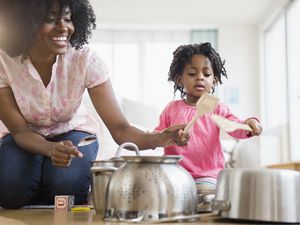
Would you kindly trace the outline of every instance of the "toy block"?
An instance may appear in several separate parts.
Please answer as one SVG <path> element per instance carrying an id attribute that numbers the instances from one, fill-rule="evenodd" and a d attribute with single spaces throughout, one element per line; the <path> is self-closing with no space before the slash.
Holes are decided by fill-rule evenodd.
<path id="1" fill-rule="evenodd" d="M 59 196 L 55 196 L 55 205 L 54 209 L 57 210 L 71 210 L 71 209 L 74 205 L 74 195 L 57 195 Z"/>

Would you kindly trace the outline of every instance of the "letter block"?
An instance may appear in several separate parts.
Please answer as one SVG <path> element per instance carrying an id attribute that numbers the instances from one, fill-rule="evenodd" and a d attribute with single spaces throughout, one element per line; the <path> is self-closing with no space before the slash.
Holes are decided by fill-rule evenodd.
<path id="1" fill-rule="evenodd" d="M 57 195 L 59 196 L 55 196 L 55 205 L 54 209 L 57 210 L 71 210 L 71 209 L 74 205 L 74 195 Z"/>

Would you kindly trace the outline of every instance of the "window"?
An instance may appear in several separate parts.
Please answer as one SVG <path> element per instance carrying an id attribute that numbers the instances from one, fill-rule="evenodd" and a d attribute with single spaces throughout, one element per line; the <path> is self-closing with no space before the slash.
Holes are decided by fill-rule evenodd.
<path id="1" fill-rule="evenodd" d="M 265 85 L 264 89 L 266 112 L 265 123 L 265 127 L 270 128 L 280 126 L 287 123 L 287 80 L 286 57 L 286 51 L 285 28 L 285 18 L 283 14 L 273 25 L 270 29 L 266 31 L 264 43 L 265 47 Z"/>
<path id="2" fill-rule="evenodd" d="M 114 89 L 118 96 L 156 106 L 161 110 L 164 108 L 167 103 L 173 99 L 173 84 L 168 82 L 168 73 L 172 58 L 172 53 L 179 45 L 186 44 L 193 42 L 203 42 L 207 41 L 212 42 L 213 46 L 216 46 L 217 34 L 217 30 L 206 30 L 200 31 L 196 30 L 176 31 L 166 31 L 162 30 L 156 31 L 132 30 L 133 31 L 121 30 L 102 30 L 96 40 L 92 41 L 90 45 L 94 48 L 99 55 L 107 64 L 110 70 Z"/>
<path id="3" fill-rule="evenodd" d="M 300 58 L 300 29 L 299 25 L 300 19 L 300 0 L 293 2 L 287 11 L 287 45 L 288 73 L 288 90 L 289 116 L 290 123 L 289 128 L 290 139 L 291 155 L 291 160 L 295 161 L 300 159 L 300 153 L 299 149 L 300 143 L 299 135 L 300 119 L 299 117 L 300 113 L 300 70 L 299 66 Z"/>
<path id="4" fill-rule="evenodd" d="M 299 25 L 300 17 L 300 0 L 293 0 L 269 29 L 264 33 L 264 43 L 265 63 L 264 80 L 265 86 L 264 90 L 265 108 L 265 124 L 266 128 L 283 127 L 284 132 L 283 137 L 287 150 L 289 151 L 287 160 L 294 161 L 300 160 L 300 153 L 299 148 L 300 144 L 299 133 L 300 121 L 299 117 L 300 113 L 300 71 L 299 67 L 300 57 L 300 29 Z"/>
<path id="5" fill-rule="evenodd" d="M 197 42 L 210 42 L 215 49 L 218 50 L 218 40 L 217 42 L 218 35 L 218 31 L 214 29 L 211 29 L 207 30 L 192 30 L 191 33 L 191 41 L 192 43 Z"/>

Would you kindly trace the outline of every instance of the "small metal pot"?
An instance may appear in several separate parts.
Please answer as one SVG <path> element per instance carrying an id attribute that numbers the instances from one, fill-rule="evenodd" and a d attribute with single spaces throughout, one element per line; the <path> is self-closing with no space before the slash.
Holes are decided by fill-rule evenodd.
<path id="1" fill-rule="evenodd" d="M 115 159 L 113 160 L 93 161 L 93 166 L 91 167 L 92 177 L 92 199 L 93 205 L 97 213 L 104 215 L 105 206 L 106 200 L 106 190 L 111 176 L 119 167 L 125 163 L 126 162 L 122 159 Z"/>
<path id="2" fill-rule="evenodd" d="M 121 149 L 126 146 L 128 146 L 128 143 L 124 143 L 118 147 L 115 157 L 114 157 L 109 160 L 97 160 L 92 162 L 91 173 L 92 171 L 92 199 L 93 205 L 97 213 L 102 214 L 100 215 L 104 216 L 105 206 L 106 204 L 107 186 L 112 175 L 118 168 L 125 164 L 125 160 L 122 158 L 120 156 Z M 137 148 L 134 144 L 130 144 L 130 146 L 134 146 L 137 150 Z M 136 151 L 136 154 L 139 155 L 139 151 Z"/>
<path id="3" fill-rule="evenodd" d="M 212 208 L 220 212 L 220 216 L 224 218 L 272 222 L 295 223 L 300 223 L 300 173 L 292 170 L 266 169 L 244 169 L 236 168 L 234 169 L 224 169 L 219 175 L 215 199 L 213 200 Z"/>

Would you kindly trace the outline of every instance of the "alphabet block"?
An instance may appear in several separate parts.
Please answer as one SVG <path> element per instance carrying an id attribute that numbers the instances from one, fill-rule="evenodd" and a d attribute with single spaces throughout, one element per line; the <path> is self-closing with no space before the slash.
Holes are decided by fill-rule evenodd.
<path id="1" fill-rule="evenodd" d="M 55 196 L 55 208 L 53 209 L 58 210 L 71 210 L 71 209 L 74 205 L 74 196 L 72 195 L 57 195 L 59 196 Z"/>

